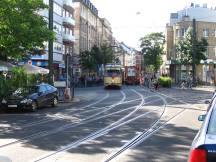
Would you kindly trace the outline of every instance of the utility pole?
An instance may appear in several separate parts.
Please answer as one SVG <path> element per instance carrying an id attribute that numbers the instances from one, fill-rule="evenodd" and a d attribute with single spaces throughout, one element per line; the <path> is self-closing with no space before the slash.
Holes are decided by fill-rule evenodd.
<path id="1" fill-rule="evenodd" d="M 195 74 L 196 76 L 195 58 L 196 57 L 195 54 L 196 56 L 195 50 L 196 46 L 195 48 L 196 36 L 196 21 L 197 20 L 193 19 L 193 23 L 192 26 L 193 30 L 192 37 L 192 70 L 193 82 L 194 86 L 196 81 Z"/>
<path id="2" fill-rule="evenodd" d="M 49 51 L 48 49 L 48 59 L 49 75 L 49 84 L 53 85 L 53 41 L 51 40 L 49 40 L 48 47 Z M 49 30 L 53 30 L 53 0 L 49 0 Z"/>

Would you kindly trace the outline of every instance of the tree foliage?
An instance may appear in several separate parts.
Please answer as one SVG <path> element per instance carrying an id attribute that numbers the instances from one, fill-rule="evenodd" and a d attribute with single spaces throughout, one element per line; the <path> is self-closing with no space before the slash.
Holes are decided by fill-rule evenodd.
<path id="1" fill-rule="evenodd" d="M 80 58 L 80 62 L 82 66 L 82 67 L 84 70 L 88 70 L 91 71 L 96 69 L 96 61 L 94 57 L 90 51 L 83 51 L 82 53 L 81 51 Z"/>
<path id="2" fill-rule="evenodd" d="M 193 47 L 192 32 L 192 28 L 188 28 L 188 29 L 185 34 L 184 38 L 177 43 L 176 48 L 177 53 L 179 61 L 183 64 L 192 64 L 192 55 Z M 208 43 L 206 39 L 202 38 L 201 40 L 194 40 L 195 45 L 194 43 L 195 49 L 194 47 L 195 53 L 195 61 L 194 59 L 195 64 L 200 64 L 201 59 L 202 60 L 206 60 L 207 59 L 205 55 L 205 53 L 207 50 Z"/>
<path id="3" fill-rule="evenodd" d="M 149 67 L 153 67 L 153 68 L 156 73 L 162 64 L 162 56 L 161 56 L 163 53 L 163 46 L 165 39 L 163 34 L 161 33 L 151 33 L 140 39 L 141 43 L 140 47 L 142 48 L 141 50 L 144 57 L 144 64 Z"/>
<path id="4" fill-rule="evenodd" d="M 38 14 L 39 11 L 48 8 L 43 2 L 43 0 L 1 0 L 0 3 L 0 59 L 6 60 L 8 57 L 15 58 L 22 58 L 26 56 L 27 52 L 33 53 L 43 52 L 44 46 L 44 41 L 52 40 L 54 39 L 54 35 L 53 31 L 49 30 L 46 22 L 43 17 Z"/>
<path id="5" fill-rule="evenodd" d="M 93 46 L 91 50 L 92 51 L 87 51 L 81 52 L 80 58 L 80 62 L 83 68 L 90 71 L 95 71 L 97 70 L 99 66 L 104 65 L 108 63 L 112 63 L 114 59 L 114 54 L 112 48 L 107 46 L 106 44 L 105 44 L 100 47 L 100 48 L 96 46 Z"/>
<path id="6" fill-rule="evenodd" d="M 24 68 L 22 67 L 14 67 L 11 72 L 7 75 L 7 77 L 0 74 L 0 99 L 5 97 L 6 96 L 12 91 L 14 91 L 18 89 L 19 88 L 23 88 L 34 85 L 37 82 L 36 75 L 32 74 L 27 74 Z"/>

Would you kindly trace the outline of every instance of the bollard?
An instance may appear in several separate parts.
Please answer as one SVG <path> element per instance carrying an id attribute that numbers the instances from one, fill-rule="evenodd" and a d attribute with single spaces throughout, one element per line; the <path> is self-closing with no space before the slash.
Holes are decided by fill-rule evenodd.
<path id="1" fill-rule="evenodd" d="M 65 88 L 64 97 L 64 101 L 68 101 L 66 102 L 71 101 L 71 97 L 70 88 Z"/>

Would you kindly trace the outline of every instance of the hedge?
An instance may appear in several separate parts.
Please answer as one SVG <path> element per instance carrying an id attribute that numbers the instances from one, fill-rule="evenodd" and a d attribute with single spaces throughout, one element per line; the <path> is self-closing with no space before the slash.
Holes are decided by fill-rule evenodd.
<path id="1" fill-rule="evenodd" d="M 172 79 L 169 77 L 160 77 L 159 80 L 159 84 L 163 87 L 171 88 L 169 87 L 171 87 Z"/>

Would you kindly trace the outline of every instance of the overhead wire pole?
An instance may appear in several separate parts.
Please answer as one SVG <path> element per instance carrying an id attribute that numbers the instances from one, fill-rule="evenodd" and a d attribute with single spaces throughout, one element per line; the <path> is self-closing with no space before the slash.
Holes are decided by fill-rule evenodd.
<path id="1" fill-rule="evenodd" d="M 197 20 L 193 19 L 193 24 L 192 25 L 193 29 L 192 38 L 192 70 L 193 84 L 195 85 L 196 80 L 195 76 L 196 74 L 195 59 L 196 55 L 195 50 L 196 46 L 195 48 L 196 36 L 196 21 Z"/>
<path id="2" fill-rule="evenodd" d="M 49 75 L 49 84 L 53 85 L 53 41 L 51 40 L 49 40 L 48 47 L 49 51 L 48 49 L 48 59 Z M 49 0 L 49 30 L 53 30 L 53 0 Z"/>

